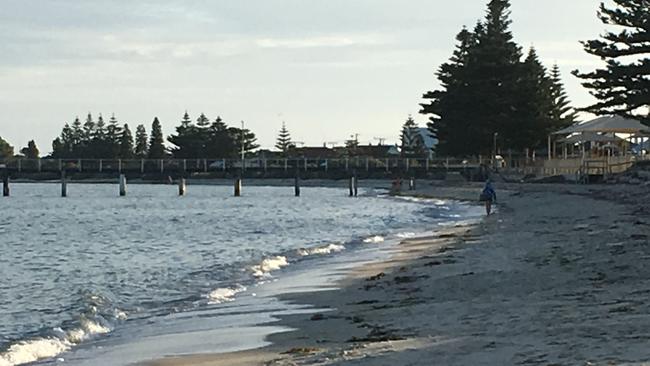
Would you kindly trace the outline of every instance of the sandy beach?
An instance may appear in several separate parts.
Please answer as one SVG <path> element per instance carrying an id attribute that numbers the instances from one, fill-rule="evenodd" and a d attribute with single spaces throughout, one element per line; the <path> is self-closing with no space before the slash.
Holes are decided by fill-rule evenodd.
<path id="1" fill-rule="evenodd" d="M 297 330 L 270 336 L 271 345 L 262 349 L 235 353 L 168 358 L 145 364 L 150 366 L 211 365 L 507 365 L 640 365 L 650 360 L 647 344 L 650 334 L 650 308 L 646 302 L 650 287 L 650 249 L 647 242 L 650 229 L 647 187 L 626 186 L 529 185 L 499 184 L 497 212 L 476 225 L 452 227 L 433 237 L 405 240 L 388 260 L 356 268 L 342 281 L 338 290 L 284 295 L 285 300 L 333 310 L 325 313 L 284 316 L 278 323 Z M 474 200 L 481 186 L 444 187 L 421 184 L 415 195 Z"/>

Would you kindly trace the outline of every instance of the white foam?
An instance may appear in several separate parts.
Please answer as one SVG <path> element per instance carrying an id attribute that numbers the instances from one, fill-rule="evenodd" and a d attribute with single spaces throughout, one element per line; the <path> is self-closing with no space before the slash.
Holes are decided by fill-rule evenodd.
<path id="1" fill-rule="evenodd" d="M 381 243 L 385 241 L 384 237 L 380 236 L 372 236 L 374 237 L 370 237 L 363 240 L 364 243 Z"/>
<path id="2" fill-rule="evenodd" d="M 246 288 L 242 286 L 240 286 L 233 288 L 219 288 L 214 290 L 208 294 L 209 304 L 218 304 L 233 301 L 236 294 L 242 292 L 246 290 Z"/>
<path id="3" fill-rule="evenodd" d="M 325 255 L 345 250 L 345 246 L 337 244 L 331 244 L 326 246 L 306 249 L 299 249 L 298 251 L 299 255 L 303 256 L 318 255 Z"/>
<path id="4" fill-rule="evenodd" d="M 282 256 L 278 256 L 270 258 L 264 259 L 260 264 L 252 267 L 253 273 L 254 276 L 259 278 L 264 277 L 268 277 L 271 272 L 282 268 L 289 265 L 288 261 L 287 261 L 286 257 Z"/>
<path id="5" fill-rule="evenodd" d="M 402 233 L 398 233 L 396 236 L 399 238 L 405 239 L 408 238 L 412 238 L 416 236 L 416 233 L 410 232 L 406 232 Z"/>
<path id="6" fill-rule="evenodd" d="M 37 361 L 46 358 L 54 357 L 68 350 L 72 347 L 72 344 L 66 340 L 62 340 L 57 338 L 41 338 L 28 341 L 19 342 L 13 345 L 5 352 L 0 355 L 0 366 L 11 366 L 20 365 Z"/>
<path id="7" fill-rule="evenodd" d="M 84 318 L 82 318 L 80 327 L 64 333 L 60 328 L 54 329 L 64 334 L 62 338 L 50 337 L 52 338 L 39 338 L 27 341 L 22 341 L 12 345 L 4 353 L 0 353 L 0 366 L 15 366 L 34 362 L 42 359 L 54 357 L 69 350 L 73 346 L 82 342 L 92 336 L 98 334 L 104 334 L 109 333 L 111 329 L 97 322 Z"/>

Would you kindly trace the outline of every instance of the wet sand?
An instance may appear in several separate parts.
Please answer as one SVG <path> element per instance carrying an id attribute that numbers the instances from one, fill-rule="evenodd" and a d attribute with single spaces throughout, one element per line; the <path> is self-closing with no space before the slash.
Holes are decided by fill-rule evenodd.
<path id="1" fill-rule="evenodd" d="M 334 310 L 329 312 L 283 316 L 278 324 L 297 330 L 273 335 L 268 339 L 274 344 L 259 350 L 234 353 L 170 358 L 153 362 L 146 365 L 479 365 L 511 364 L 550 365 L 581 364 L 606 365 L 639 365 L 650 360 L 647 344 L 650 334 L 650 304 L 646 301 L 650 290 L 650 194 L 647 187 L 615 186 L 522 185 L 497 185 L 499 197 L 498 212 L 474 227 L 454 227 L 434 237 L 404 241 L 389 260 L 365 265 L 355 269 L 343 280 L 337 290 L 284 295 L 285 300 Z M 474 185 L 459 187 L 423 186 L 413 194 L 475 200 L 481 188 Z"/>

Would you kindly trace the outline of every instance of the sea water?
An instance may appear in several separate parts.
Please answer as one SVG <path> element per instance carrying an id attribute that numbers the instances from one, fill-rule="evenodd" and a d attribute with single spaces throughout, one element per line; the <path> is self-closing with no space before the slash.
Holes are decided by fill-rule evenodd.
<path id="1" fill-rule="evenodd" d="M 12 366 L 34 362 L 80 364 L 107 357 L 101 364 L 126 364 L 133 361 L 189 352 L 215 352 L 242 349 L 244 341 L 260 336 L 259 325 L 282 310 L 301 311 L 270 297 L 255 296 L 261 285 L 292 276 L 291 268 L 311 267 L 345 258 L 344 253 L 360 253 L 391 238 L 396 239 L 434 230 L 439 225 L 479 217 L 480 208 L 450 201 L 390 198 L 367 189 L 357 198 L 347 197 L 346 190 L 334 188 L 303 188 L 302 197 L 293 197 L 293 189 L 285 187 L 247 187 L 242 197 L 232 197 L 231 187 L 190 186 L 188 195 L 178 198 L 176 187 L 167 185 L 130 185 L 127 197 L 118 197 L 117 185 L 70 184 L 67 198 L 59 197 L 59 186 L 54 184 L 14 184 L 11 197 L 0 200 L 0 335 L 0 366 Z M 235 326 L 239 335 L 224 338 L 222 329 Z M 283 330 L 269 325 L 268 333 Z"/>

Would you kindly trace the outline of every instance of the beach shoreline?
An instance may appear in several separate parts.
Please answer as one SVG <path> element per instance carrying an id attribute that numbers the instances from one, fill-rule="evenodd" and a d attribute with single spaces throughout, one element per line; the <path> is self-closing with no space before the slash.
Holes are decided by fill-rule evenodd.
<path id="1" fill-rule="evenodd" d="M 650 354 L 644 345 L 650 320 L 644 294 L 650 293 L 650 249 L 646 248 L 650 225 L 644 203 L 650 195 L 640 187 L 624 186 L 516 185 L 499 185 L 499 211 L 474 227 L 455 228 L 460 232 L 411 241 L 405 240 L 398 255 L 386 261 L 362 267 L 346 279 L 336 291 L 285 295 L 282 299 L 336 310 L 324 314 L 283 316 L 278 323 L 297 330 L 270 336 L 271 345 L 260 349 L 235 353 L 167 358 L 146 363 L 151 366 L 210 365 L 315 365 L 346 364 L 362 365 L 423 364 L 465 365 L 472 364 L 633 364 L 649 360 Z M 412 194 L 469 200 L 478 194 L 476 186 L 454 187 L 424 186 Z"/>

